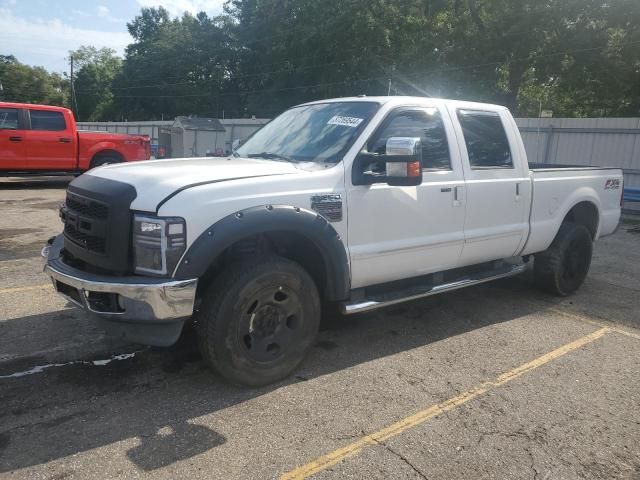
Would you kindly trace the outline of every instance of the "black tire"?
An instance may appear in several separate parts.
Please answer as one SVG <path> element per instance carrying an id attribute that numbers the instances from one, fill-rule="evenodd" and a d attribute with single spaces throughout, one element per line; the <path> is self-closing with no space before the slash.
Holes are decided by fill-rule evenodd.
<path id="1" fill-rule="evenodd" d="M 100 154 L 97 154 L 91 161 L 90 165 L 90 169 L 92 169 L 100 166 L 109 164 L 120 163 L 123 159 L 116 154 L 112 153 L 104 153 Z"/>
<path id="2" fill-rule="evenodd" d="M 298 264 L 284 257 L 259 257 L 233 264 L 210 284 L 204 293 L 201 306 L 196 316 L 196 331 L 200 350 L 206 363 L 232 383 L 254 386 L 266 385 L 286 377 L 299 365 L 315 342 L 321 317 L 321 306 L 317 287 L 307 272 Z"/>
<path id="3" fill-rule="evenodd" d="M 589 231 L 584 226 L 568 222 L 561 225 L 558 233 L 549 248 L 545 251 L 535 255 L 534 266 L 534 277 L 536 285 L 542 289 L 559 296 L 567 296 L 575 292 L 583 283 L 589 270 L 592 256 L 593 240 Z"/>

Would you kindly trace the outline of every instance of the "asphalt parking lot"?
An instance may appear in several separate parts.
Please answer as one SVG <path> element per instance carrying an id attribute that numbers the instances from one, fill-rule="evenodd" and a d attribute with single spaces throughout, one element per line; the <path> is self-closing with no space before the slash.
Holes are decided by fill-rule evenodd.
<path id="1" fill-rule="evenodd" d="M 39 253 L 46 239 L 62 229 L 56 213 L 68 179 L 0 180 L 0 478 L 20 479 L 185 478 L 408 478 L 639 479 L 640 467 L 640 221 L 628 220 L 617 233 L 598 242 L 589 278 L 577 295 L 563 300 L 535 291 L 526 275 L 348 318 L 327 318 L 313 353 L 291 379 L 264 388 L 250 389 L 227 385 L 203 366 L 190 338 L 169 349 L 148 349 L 105 337 L 89 318 L 55 295 L 43 273 Z"/>

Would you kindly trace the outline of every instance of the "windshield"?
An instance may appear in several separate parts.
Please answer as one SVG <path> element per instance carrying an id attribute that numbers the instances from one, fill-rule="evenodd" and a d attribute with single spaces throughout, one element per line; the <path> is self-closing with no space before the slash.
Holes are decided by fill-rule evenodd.
<path id="1" fill-rule="evenodd" d="M 235 152 L 237 156 L 299 162 L 338 163 L 344 154 L 375 112 L 379 105 L 373 102 L 335 102 L 294 107 L 284 112 L 257 132 L 241 147 Z"/>

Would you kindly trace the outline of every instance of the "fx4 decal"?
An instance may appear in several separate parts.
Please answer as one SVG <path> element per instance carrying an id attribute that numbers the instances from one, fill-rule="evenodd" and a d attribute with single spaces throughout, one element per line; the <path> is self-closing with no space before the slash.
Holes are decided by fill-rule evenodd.
<path id="1" fill-rule="evenodd" d="M 607 179 L 605 185 L 604 189 L 619 189 L 620 187 L 620 183 L 621 183 L 619 179 Z"/>

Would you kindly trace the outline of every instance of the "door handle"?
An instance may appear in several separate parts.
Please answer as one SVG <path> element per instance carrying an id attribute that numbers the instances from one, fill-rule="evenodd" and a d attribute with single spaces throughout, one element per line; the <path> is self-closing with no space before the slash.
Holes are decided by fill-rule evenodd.
<path id="1" fill-rule="evenodd" d="M 460 199 L 461 195 L 460 191 L 462 187 L 460 186 L 455 186 L 453 189 L 453 206 L 456 207 L 461 206 L 461 202 Z"/>
<path id="2" fill-rule="evenodd" d="M 520 183 L 516 183 L 516 190 L 515 201 L 518 202 L 519 202 L 520 198 Z"/>
<path id="3" fill-rule="evenodd" d="M 20 136 L 10 136 L 9 139 L 9 141 L 14 142 L 20 142 L 22 141 L 22 137 Z"/>
<path id="4" fill-rule="evenodd" d="M 72 139 L 70 138 L 65 137 L 61 137 L 60 139 L 59 137 L 59 142 L 64 143 L 71 143 Z"/>
<path id="5" fill-rule="evenodd" d="M 440 192 L 444 192 L 443 193 L 447 192 L 451 192 L 452 190 L 452 188 L 448 187 L 445 187 L 441 188 Z"/>

